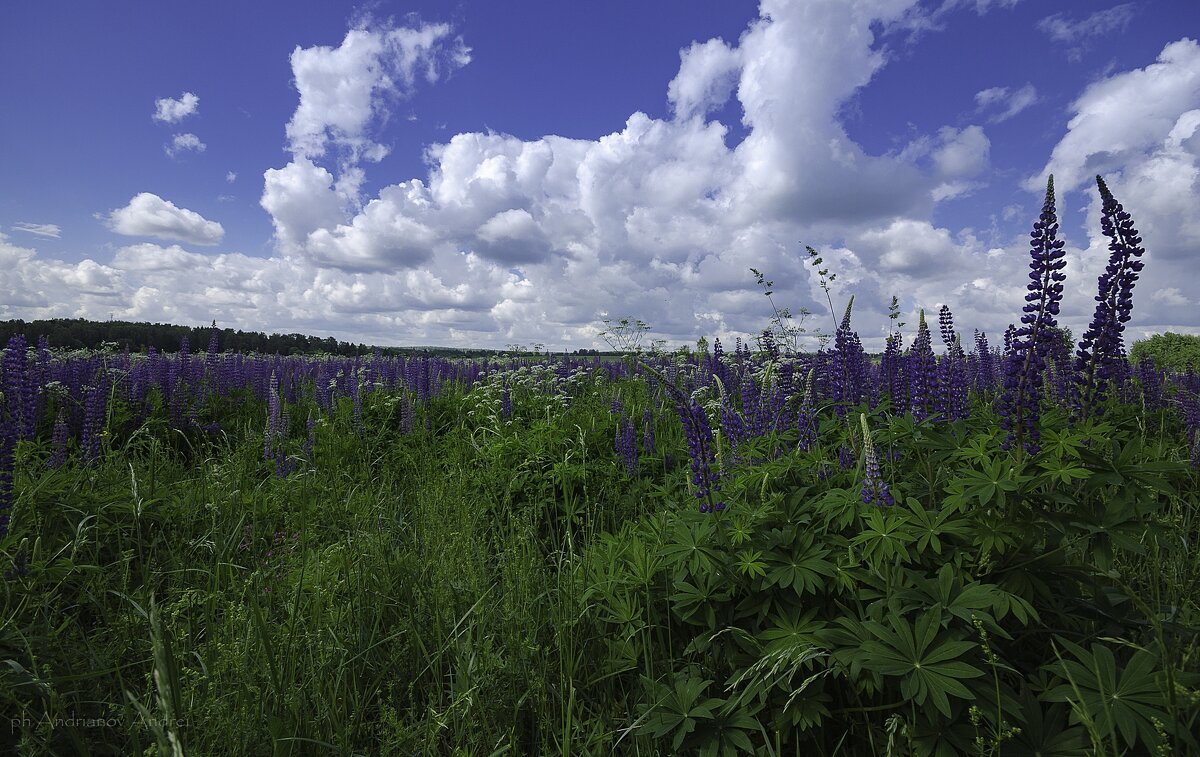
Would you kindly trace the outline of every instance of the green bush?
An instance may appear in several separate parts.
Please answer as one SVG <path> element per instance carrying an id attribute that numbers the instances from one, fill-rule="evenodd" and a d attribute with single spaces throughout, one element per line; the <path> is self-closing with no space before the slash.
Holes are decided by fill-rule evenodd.
<path id="1" fill-rule="evenodd" d="M 1151 358 L 1158 368 L 1181 372 L 1190 369 L 1200 370 L 1200 335 L 1189 335 L 1167 332 L 1134 342 L 1130 352 L 1131 359 L 1136 362 Z"/>

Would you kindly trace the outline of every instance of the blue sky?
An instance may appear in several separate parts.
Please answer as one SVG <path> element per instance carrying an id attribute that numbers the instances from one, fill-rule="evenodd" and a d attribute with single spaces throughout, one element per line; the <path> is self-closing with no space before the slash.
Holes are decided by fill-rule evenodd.
<path id="1" fill-rule="evenodd" d="M 313 333 L 380 344 L 593 346 L 603 317 L 640 317 L 671 343 L 751 334 L 765 326 L 770 307 L 754 286 L 751 265 L 774 279 L 777 303 L 814 310 L 811 326 L 830 322 L 814 272 L 803 264 L 803 243 L 819 247 L 839 274 L 834 304 L 856 294 L 855 323 L 870 349 L 886 328 L 885 304 L 896 293 L 907 312 L 950 304 L 960 328 L 1001 332 L 1022 305 L 1028 232 L 1039 211 L 1046 173 L 1055 172 L 1070 267 L 1062 320 L 1079 333 L 1090 316 L 1096 278 L 1107 258 L 1092 178 L 1099 171 L 1135 218 L 1149 253 L 1128 333 L 1200 332 L 1196 268 L 1200 244 L 1200 4 L 1186 0 L 1127 2 L 836 0 L 741 2 L 440 2 L 347 4 L 311 1 L 283 3 L 10 3 L 0 10 L 0 178 L 0 316 L 121 318 Z"/>

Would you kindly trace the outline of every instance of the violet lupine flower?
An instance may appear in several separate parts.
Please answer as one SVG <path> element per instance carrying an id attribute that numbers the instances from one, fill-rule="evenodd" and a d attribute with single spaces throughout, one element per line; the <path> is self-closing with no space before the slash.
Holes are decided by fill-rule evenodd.
<path id="1" fill-rule="evenodd" d="M 310 465 L 314 464 L 314 450 L 316 439 L 316 422 L 311 415 L 306 420 L 306 429 L 307 433 L 303 448 L 304 457 L 308 461 Z"/>
<path id="2" fill-rule="evenodd" d="M 835 345 L 832 356 L 831 369 L 832 398 L 835 403 L 835 410 L 840 416 L 863 400 L 866 386 L 867 370 L 867 360 L 859 336 L 850 327 L 852 309 L 854 300 L 852 295 L 849 300 L 842 320 L 835 334 Z"/>
<path id="3" fill-rule="evenodd" d="M 898 415 L 906 415 L 908 408 L 908 400 L 904 377 L 904 359 L 901 353 L 902 343 L 902 336 L 897 333 L 891 333 L 886 337 L 885 350 L 882 356 L 880 367 L 881 377 L 887 389 L 892 405 L 892 412 Z"/>
<path id="4" fill-rule="evenodd" d="M 1057 239 L 1058 222 L 1056 218 L 1053 179 L 1050 175 L 1042 213 L 1031 234 L 1031 258 L 1028 291 L 1021 328 L 1015 331 L 1011 349 L 1004 360 L 1004 387 L 1000 397 L 1001 425 L 1008 433 L 1003 445 L 1008 449 L 1015 443 L 1021 444 L 1031 455 L 1040 451 L 1038 424 L 1043 393 L 1043 376 L 1057 335 L 1055 331 L 1065 276 L 1064 242 Z"/>
<path id="5" fill-rule="evenodd" d="M 69 436 L 69 430 L 64 413 L 60 409 L 53 428 L 51 447 L 52 451 L 46 465 L 53 470 L 59 468 L 66 462 L 67 448 Z"/>
<path id="6" fill-rule="evenodd" d="M 976 368 L 974 385 L 976 391 L 982 394 L 990 390 L 994 384 L 995 376 L 994 360 L 987 339 L 986 333 L 975 330 L 975 346 Z"/>
<path id="7" fill-rule="evenodd" d="M 729 452 L 731 465 L 736 465 L 738 461 L 738 447 L 746 440 L 750 438 L 751 433 L 743 414 L 734 405 L 726 391 L 723 383 L 719 377 L 714 376 L 714 381 L 717 385 L 720 398 L 720 404 L 718 420 L 722 431 L 729 443 Z M 746 394 L 746 387 L 743 383 L 743 408 L 751 401 Z"/>
<path id="8" fill-rule="evenodd" d="M 264 437 L 264 459 L 273 459 L 276 445 L 281 439 L 284 433 L 282 422 L 279 393 L 279 380 L 277 374 L 272 372 L 269 382 L 269 386 L 267 398 L 268 408 L 268 417 Z"/>
<path id="9" fill-rule="evenodd" d="M 918 333 L 907 355 L 906 366 L 909 394 L 909 410 L 917 421 L 921 421 L 936 409 L 938 387 L 936 358 L 932 350 L 930 331 L 922 308 L 919 312 Z"/>
<path id="10" fill-rule="evenodd" d="M 1104 273 L 1098 279 L 1097 303 L 1093 318 L 1078 347 L 1076 362 L 1079 412 L 1085 417 L 1092 411 L 1101 412 L 1100 405 L 1112 384 L 1117 383 L 1128 366 L 1123 341 L 1124 325 L 1131 317 L 1133 287 L 1144 264 L 1140 259 L 1145 251 L 1140 245 L 1142 240 L 1133 224 L 1131 217 L 1110 192 L 1102 177 L 1096 176 L 1102 202 L 1101 226 L 1103 234 L 1110 239 L 1109 248 L 1111 254 Z"/>
<path id="11" fill-rule="evenodd" d="M 1164 405 L 1164 373 L 1158 369 L 1152 358 L 1144 358 L 1138 362 L 1137 369 L 1138 383 L 1141 389 L 1141 399 L 1147 408 L 1154 410 L 1161 409 Z"/>
<path id="12" fill-rule="evenodd" d="M 796 424 L 799 432 L 798 447 L 801 451 L 806 451 L 816 442 L 817 434 L 816 412 L 813 387 L 815 375 L 815 368 L 810 368 L 807 377 L 804 390 L 796 416 Z"/>
<path id="13" fill-rule="evenodd" d="M 959 336 L 954 328 L 952 314 L 948 306 L 943 303 L 939 312 L 939 326 L 941 337 L 947 349 L 945 357 L 938 363 L 939 382 L 941 387 L 939 395 L 939 410 L 950 419 L 965 418 L 967 413 L 967 403 L 968 381 L 966 357 L 962 348 Z"/>
<path id="14" fill-rule="evenodd" d="M 10 516 L 13 500 L 14 450 L 16 443 L 16 430 L 11 422 L 0 412 L 0 539 L 9 533 Z"/>
<path id="15" fill-rule="evenodd" d="M 90 465 L 99 459 L 101 448 L 101 440 L 106 416 L 107 402 L 109 393 L 107 375 L 102 373 L 97 376 L 97 383 L 88 390 L 85 401 L 84 410 L 84 420 L 80 440 L 81 457 L 85 465 Z"/>
<path id="16" fill-rule="evenodd" d="M 622 413 L 619 417 L 614 441 L 615 449 L 618 458 L 625 468 L 628 475 L 633 478 L 637 475 L 638 453 L 636 439 L 636 429 L 632 421 Z"/>
<path id="17" fill-rule="evenodd" d="M 364 431 L 364 425 L 362 411 L 362 389 L 357 372 L 350 380 L 350 393 L 352 401 L 353 424 L 356 434 L 362 435 Z"/>
<path id="18" fill-rule="evenodd" d="M 887 484 L 882 477 L 877 451 L 874 445 L 866 415 L 865 413 L 859 415 L 864 435 L 865 472 L 861 492 L 863 504 L 874 504 L 878 506 L 893 506 L 895 502 Z"/>
<path id="19" fill-rule="evenodd" d="M 17 441 L 32 439 L 36 419 L 30 416 L 31 410 L 36 410 L 36 388 L 31 385 L 27 362 L 27 344 L 24 335 L 15 335 L 9 339 L 3 357 L 3 384 L 0 388 L 6 405 L 11 429 Z M 31 396 L 34 400 L 34 405 L 29 402 Z"/>
<path id="20" fill-rule="evenodd" d="M 513 406 L 511 392 L 508 382 L 505 380 L 501 389 L 501 419 L 506 420 L 511 419 L 513 415 Z"/>
<path id="21" fill-rule="evenodd" d="M 838 449 L 838 463 L 840 468 L 847 470 L 854 466 L 854 456 L 852 451 L 848 445 L 841 445 Z"/>
<path id="22" fill-rule="evenodd" d="M 688 445 L 691 462 L 692 483 L 695 488 L 695 496 L 701 501 L 700 512 L 707 512 L 724 509 L 725 504 L 714 500 L 715 491 L 719 491 L 719 485 L 712 473 L 711 464 L 714 458 L 713 451 L 713 433 L 705 410 L 699 403 L 692 400 L 689 404 L 677 403 L 677 410 L 683 424 Z"/>

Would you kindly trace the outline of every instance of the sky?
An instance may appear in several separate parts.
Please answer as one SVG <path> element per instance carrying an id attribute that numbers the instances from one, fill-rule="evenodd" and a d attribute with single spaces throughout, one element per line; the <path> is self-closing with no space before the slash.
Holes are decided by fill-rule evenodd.
<path id="1" fill-rule="evenodd" d="M 1108 260 L 1095 177 L 1099 173 L 1133 218 L 1147 249 L 1126 342 L 1164 331 L 1200 334 L 1200 4 L 1194 0 L 777 0 L 443 1 L 213 0 L 203 4 L 13 0 L 0 13 L 0 318 L 89 317 L 310 334 L 379 345 L 603 347 L 604 319 L 642 319 L 669 345 L 752 337 L 768 325 L 773 309 L 749 269 L 772 279 L 775 306 L 811 311 L 802 326 L 831 332 L 836 321 L 804 247 L 817 248 L 835 278 L 829 296 L 838 315 L 853 295 L 854 324 L 868 349 L 881 349 L 893 294 L 911 333 L 922 307 L 932 320 L 946 303 L 967 340 L 976 328 L 996 342 L 1024 305 L 1031 231 L 1052 173 L 1069 267 L 1060 323 L 1081 335 L 1092 315 L 1097 278 Z"/>

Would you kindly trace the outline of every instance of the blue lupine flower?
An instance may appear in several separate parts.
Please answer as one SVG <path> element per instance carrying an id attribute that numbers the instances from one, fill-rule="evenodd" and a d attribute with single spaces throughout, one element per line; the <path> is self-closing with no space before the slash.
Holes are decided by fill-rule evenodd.
<path id="1" fill-rule="evenodd" d="M 1043 378 L 1047 365 L 1047 359 L 1054 347 L 1059 306 L 1062 298 L 1065 261 L 1063 252 L 1064 242 L 1057 239 L 1058 224 L 1055 212 L 1053 179 L 1050 175 L 1042 213 L 1031 234 L 1031 258 L 1028 291 L 1021 328 L 1013 332 L 1012 345 L 1005 358 L 1003 392 L 999 400 L 1002 426 L 1008 433 L 1003 445 L 1007 448 L 1018 442 L 1033 455 L 1040 449 L 1038 428 L 1043 392 Z"/>
<path id="2" fill-rule="evenodd" d="M 864 435 L 865 477 L 862 484 L 861 495 L 864 504 L 874 504 L 878 506 L 891 506 L 896 504 L 887 484 L 882 477 L 878 456 L 872 437 L 866 414 L 861 413 L 860 420 Z"/>

